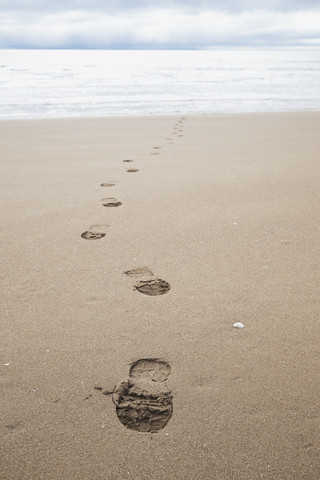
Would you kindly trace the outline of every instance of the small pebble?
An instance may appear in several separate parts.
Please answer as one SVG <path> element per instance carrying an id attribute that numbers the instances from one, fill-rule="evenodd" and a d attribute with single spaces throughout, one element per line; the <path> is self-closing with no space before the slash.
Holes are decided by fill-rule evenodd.
<path id="1" fill-rule="evenodd" d="M 244 324 L 240 322 L 237 322 L 233 324 L 233 327 L 238 328 L 244 328 Z"/>

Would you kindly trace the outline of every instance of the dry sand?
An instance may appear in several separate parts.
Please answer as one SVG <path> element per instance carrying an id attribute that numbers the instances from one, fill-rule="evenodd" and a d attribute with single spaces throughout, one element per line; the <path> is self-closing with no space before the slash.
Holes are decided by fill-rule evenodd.
<path id="1" fill-rule="evenodd" d="M 320 113 L 261 114 L 173 117 L 20 121 L 0 122 L 2 291 L 1 350 L 1 480 L 198 480 L 265 479 L 316 480 L 320 479 L 319 342 L 319 218 Z M 144 358 L 163 358 L 161 378 L 142 380 L 145 390 L 162 385 L 169 421 L 158 433 L 142 433 L 125 427 L 119 420 L 111 395 L 101 394 L 128 380 L 130 364 Z M 149 296 L 133 288 L 139 277 L 122 273 L 145 266 L 172 288 L 162 295 Z M 131 366 L 131 376 L 140 380 L 148 369 L 148 362 Z M 80 236 L 85 232 L 106 234 L 89 240 Z M 243 322 L 244 329 L 233 328 L 234 322 Z M 110 181 L 114 186 L 99 186 Z"/>

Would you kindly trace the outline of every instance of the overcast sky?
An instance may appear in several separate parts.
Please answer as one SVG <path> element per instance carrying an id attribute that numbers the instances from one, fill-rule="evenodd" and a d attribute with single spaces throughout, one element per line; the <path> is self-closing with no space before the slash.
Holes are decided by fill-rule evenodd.
<path id="1" fill-rule="evenodd" d="M 0 0 L 0 48 L 208 48 L 218 46 L 302 46 L 306 45 L 320 46 L 320 0 L 165 0 L 159 1 L 131 0 Z"/>

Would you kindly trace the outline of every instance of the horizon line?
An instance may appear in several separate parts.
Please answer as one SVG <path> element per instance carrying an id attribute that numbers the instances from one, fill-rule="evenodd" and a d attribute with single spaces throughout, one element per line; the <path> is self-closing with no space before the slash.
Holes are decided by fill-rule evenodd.
<path id="1" fill-rule="evenodd" d="M 52 46 L 48 47 L 34 46 L 0 46 L 0 50 L 72 50 L 115 51 L 130 51 L 137 50 L 146 51 L 150 50 L 165 51 L 196 51 L 205 50 L 226 49 L 230 48 L 235 49 L 274 49 L 281 48 L 285 49 L 298 48 L 312 48 L 310 49 L 320 48 L 320 41 L 319 44 L 303 44 L 299 43 L 295 44 L 265 44 L 261 45 L 243 44 L 220 44 L 214 45 L 192 46 L 171 46 L 167 47 L 155 46 L 114 46 L 110 47 L 76 46 Z"/>

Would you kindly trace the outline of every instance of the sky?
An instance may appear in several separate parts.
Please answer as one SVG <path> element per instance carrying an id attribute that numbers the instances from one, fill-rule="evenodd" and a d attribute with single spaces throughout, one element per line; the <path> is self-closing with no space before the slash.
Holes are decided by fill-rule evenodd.
<path id="1" fill-rule="evenodd" d="M 0 48 L 64 48 L 109 49 L 197 49 L 236 46 L 242 47 L 313 46 L 320 46 L 320 0 L 157 0 L 0 0 Z"/>

